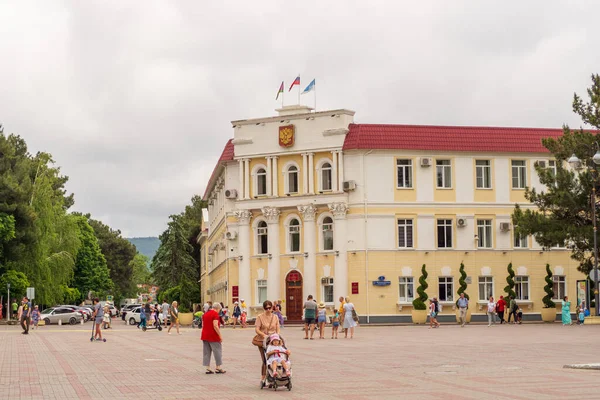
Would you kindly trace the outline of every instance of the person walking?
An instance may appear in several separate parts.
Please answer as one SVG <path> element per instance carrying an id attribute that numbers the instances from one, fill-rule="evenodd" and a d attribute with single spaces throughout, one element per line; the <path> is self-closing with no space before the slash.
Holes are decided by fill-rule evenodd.
<path id="1" fill-rule="evenodd" d="M 22 310 L 20 318 L 21 323 L 20 323 L 23 330 L 22 334 L 28 334 L 29 332 L 30 321 L 31 313 L 31 304 L 28 299 L 26 295 L 22 301 Z"/>
<path id="2" fill-rule="evenodd" d="M 438 310 L 436 298 L 434 298 L 429 300 L 430 302 L 429 308 L 430 326 L 429 328 L 438 328 L 440 325 L 436 318 L 438 313 Z"/>
<path id="3" fill-rule="evenodd" d="M 219 327 L 219 312 L 221 309 L 221 304 L 215 303 L 212 309 L 202 315 L 202 326 L 201 339 L 203 343 L 203 365 L 206 369 L 206 374 L 214 374 L 212 373 L 223 374 L 227 372 L 222 369 L 222 343 L 223 339 Z M 210 368 L 211 355 L 214 355 L 216 367 L 214 373 Z"/>
<path id="4" fill-rule="evenodd" d="M 354 317 L 355 309 L 353 303 L 351 303 L 349 297 L 346 297 L 345 300 L 343 318 L 342 317 L 345 336 L 346 339 L 349 331 L 351 340 L 354 333 L 354 329 L 357 325 L 356 320 L 355 322 Z"/>
<path id="5" fill-rule="evenodd" d="M 94 336 L 95 340 L 100 341 L 102 340 L 101 325 L 103 320 L 104 312 L 98 298 L 94 298 L 93 301 L 94 311 L 92 317 L 94 320 L 95 328 L 95 332 Z"/>
<path id="6" fill-rule="evenodd" d="M 233 316 L 233 328 L 234 330 L 236 326 L 239 318 L 240 318 L 241 314 L 241 308 L 238 301 L 235 301 L 234 304 L 232 318 Z"/>
<path id="7" fill-rule="evenodd" d="M 171 324 L 168 329 L 168 334 L 171 334 L 171 329 L 174 325 L 176 326 L 176 330 L 178 335 L 181 335 L 179 329 L 178 306 L 178 305 L 177 301 L 173 301 L 170 308 L 169 309 L 170 314 Z M 214 303 L 217 304 L 219 303 Z"/>
<path id="8" fill-rule="evenodd" d="M 496 303 L 494 300 L 493 296 L 490 296 L 489 299 L 487 306 L 488 326 L 489 328 L 493 323 L 495 326 L 496 322 L 495 314 L 496 312 Z"/>
<path id="9" fill-rule="evenodd" d="M 504 317 L 504 313 L 506 306 L 506 301 L 505 301 L 503 296 L 501 296 L 496 304 L 496 309 L 498 316 L 500 320 L 500 324 L 502 324 L 505 322 Z"/>
<path id="10" fill-rule="evenodd" d="M 282 301 L 280 300 L 278 300 L 274 302 L 274 312 L 276 316 L 277 316 L 279 320 L 280 328 L 283 328 L 284 324 L 284 321 L 282 311 L 282 307 L 281 305 Z"/>
<path id="11" fill-rule="evenodd" d="M 19 306 L 16 300 L 13 300 L 13 302 L 11 306 L 12 308 L 12 315 L 13 319 L 16 319 L 18 315 L 18 310 Z"/>
<path id="12" fill-rule="evenodd" d="M 142 329 L 146 327 L 147 327 L 147 315 L 145 309 L 145 307 L 140 307 L 140 322 L 137 327 L 139 328 L 137 329 Z"/>
<path id="13" fill-rule="evenodd" d="M 252 341 L 253 345 L 257 346 L 262 359 L 261 382 L 264 382 L 266 375 L 266 361 L 264 349 L 264 339 L 268 336 L 275 333 L 279 334 L 280 332 L 279 320 L 273 313 L 273 305 L 271 301 L 267 300 L 263 304 L 263 308 L 264 312 L 258 315 L 255 322 L 255 329 L 256 335 Z"/>
<path id="14" fill-rule="evenodd" d="M 461 293 L 459 298 L 457 301 L 457 305 L 459 308 L 459 321 L 461 325 L 463 328 L 465 324 L 467 319 L 467 313 L 469 302 L 469 301 L 465 296 L 464 292 L 462 293 Z"/>
<path id="15" fill-rule="evenodd" d="M 507 323 L 511 324 L 511 317 L 515 318 L 514 319 L 512 323 L 515 324 L 518 322 L 517 312 L 518 310 L 518 306 L 513 296 L 511 296 L 509 302 L 509 314 Z"/>
<path id="16" fill-rule="evenodd" d="M 321 339 L 325 339 L 325 326 L 327 318 L 326 314 L 326 310 L 324 302 L 322 302 L 318 304 L 317 322 L 319 326 L 319 338 Z"/>
<path id="17" fill-rule="evenodd" d="M 35 305 L 31 315 L 32 319 L 32 329 L 37 329 L 38 327 L 39 322 L 40 318 L 40 314 L 39 310 L 38 305 Z"/>
<path id="18" fill-rule="evenodd" d="M 562 304 L 562 322 L 563 326 L 572 324 L 572 322 L 570 310 L 571 303 L 572 302 L 568 301 L 568 296 L 564 296 Z"/>
<path id="19" fill-rule="evenodd" d="M 309 339 L 308 333 L 310 327 L 310 340 L 313 340 L 315 325 L 317 308 L 317 304 L 313 300 L 313 296 L 308 294 L 307 300 L 304 305 L 305 333 L 305 339 Z"/>

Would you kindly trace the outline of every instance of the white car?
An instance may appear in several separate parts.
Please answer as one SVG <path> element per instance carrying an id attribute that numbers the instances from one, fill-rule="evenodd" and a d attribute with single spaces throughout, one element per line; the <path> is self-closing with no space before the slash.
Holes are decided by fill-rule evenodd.
<path id="1" fill-rule="evenodd" d="M 127 312 L 127 313 L 126 317 L 129 324 L 130 325 L 136 325 L 140 323 L 140 313 L 141 307 L 137 307 L 132 310 Z M 159 319 L 162 325 L 164 325 L 164 317 L 162 313 L 159 313 Z M 149 327 L 150 324 L 150 317 L 147 313 L 146 316 L 146 320 Z"/>

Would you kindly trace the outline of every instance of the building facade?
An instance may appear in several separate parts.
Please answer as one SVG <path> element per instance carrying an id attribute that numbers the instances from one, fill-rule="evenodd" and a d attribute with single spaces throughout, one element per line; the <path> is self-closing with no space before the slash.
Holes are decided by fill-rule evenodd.
<path id="1" fill-rule="evenodd" d="M 461 262 L 465 267 L 473 314 L 483 315 L 488 296 L 503 296 L 509 262 L 515 270 L 517 300 L 526 315 L 535 319 L 543 305 L 545 268 L 548 262 L 554 275 L 555 297 L 576 296 L 577 281 L 585 279 L 565 248 L 544 249 L 531 237 L 517 237 L 510 219 L 515 204 L 531 209 L 524 196 L 526 186 L 541 189 L 535 167 L 556 168 L 555 162 L 541 143 L 541 138 L 561 136 L 561 129 L 534 129 L 354 124 L 354 112 L 345 109 L 317 112 L 301 105 L 281 108 L 275 117 L 233 121 L 233 138 L 226 145 L 210 179 L 204 197 L 209 202 L 204 230 L 199 239 L 202 245 L 201 282 L 203 299 L 228 303 L 244 298 L 252 318 L 261 308 L 263 300 L 283 300 L 283 310 L 288 320 L 301 320 L 304 299 L 310 294 L 331 308 L 338 305 L 338 296 L 349 296 L 364 322 L 409 321 L 422 264 L 427 266 L 428 297 L 437 297 L 444 306 L 442 314 L 453 315 Z"/>

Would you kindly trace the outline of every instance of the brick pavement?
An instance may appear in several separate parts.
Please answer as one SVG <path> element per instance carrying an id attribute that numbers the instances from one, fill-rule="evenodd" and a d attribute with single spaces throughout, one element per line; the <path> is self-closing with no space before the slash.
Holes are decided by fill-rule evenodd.
<path id="1" fill-rule="evenodd" d="M 252 330 L 224 329 L 224 366 L 228 372 L 224 375 L 205 375 L 201 362 L 201 346 L 198 330 L 182 329 L 182 335 L 153 331 L 144 332 L 117 322 L 113 330 L 106 332 L 107 343 L 89 343 L 91 325 L 49 326 L 24 337 L 16 326 L 0 326 L 0 399 L 172 399 L 245 399 L 268 398 L 309 399 L 400 399 L 564 399 L 600 398 L 597 382 L 600 371 L 563 369 L 563 364 L 600 362 L 600 351 L 594 340 L 600 332 L 600 326 L 523 325 L 499 326 L 474 325 L 463 328 L 449 324 L 433 330 L 423 326 L 359 327 L 354 339 L 302 340 L 303 335 L 299 327 L 286 327 L 283 332 L 293 353 L 293 391 L 277 393 L 258 389 L 260 361 L 257 349 L 251 346 Z"/>

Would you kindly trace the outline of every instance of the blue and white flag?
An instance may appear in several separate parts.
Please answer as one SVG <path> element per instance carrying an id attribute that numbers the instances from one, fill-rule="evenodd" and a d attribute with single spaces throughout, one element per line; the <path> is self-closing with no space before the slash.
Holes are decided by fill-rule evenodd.
<path id="1" fill-rule="evenodd" d="M 304 90 L 301 94 L 305 94 L 310 92 L 314 90 L 315 90 L 315 80 L 314 78 Z"/>

